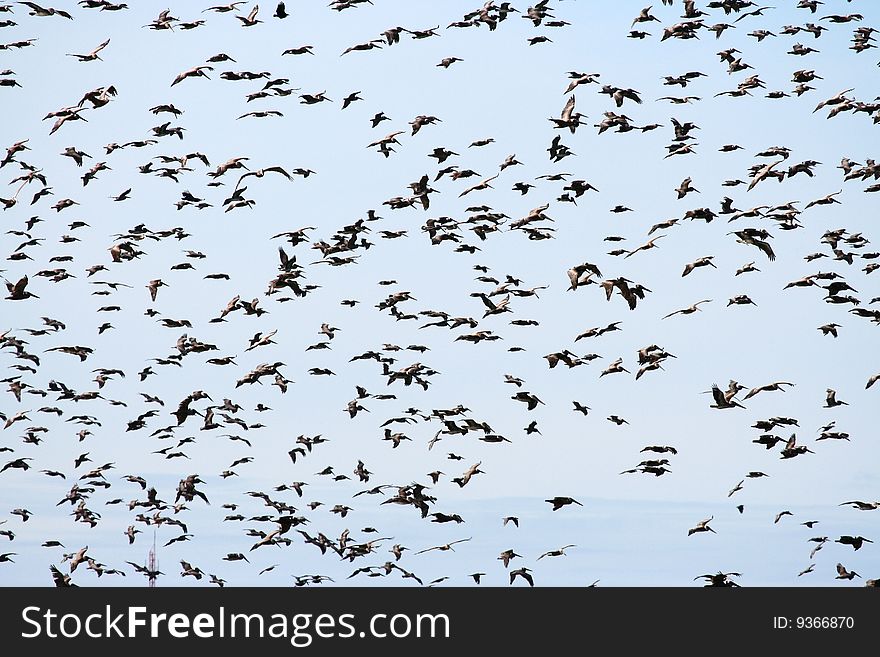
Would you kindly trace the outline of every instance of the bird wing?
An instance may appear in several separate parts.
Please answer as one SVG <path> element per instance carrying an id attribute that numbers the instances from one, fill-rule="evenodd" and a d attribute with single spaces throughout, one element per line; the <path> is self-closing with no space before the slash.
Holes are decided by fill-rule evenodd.
<path id="1" fill-rule="evenodd" d="M 568 99 L 561 113 L 561 119 L 566 122 L 571 121 L 571 116 L 575 106 L 575 96 L 571 95 Z"/>
<path id="2" fill-rule="evenodd" d="M 762 386 L 751 389 L 744 397 L 743 400 L 746 400 L 758 394 L 759 392 L 768 390 L 768 386 Z"/>
<path id="3" fill-rule="evenodd" d="M 775 254 L 768 242 L 760 240 L 754 240 L 753 244 L 761 250 L 767 256 L 770 261 L 774 261 L 776 258 Z"/>
<path id="4" fill-rule="evenodd" d="M 480 293 L 478 295 L 486 307 L 490 310 L 496 310 L 497 308 L 496 304 L 484 294 Z"/>
<path id="5" fill-rule="evenodd" d="M 12 287 L 11 292 L 12 296 L 18 296 L 23 294 L 28 284 L 29 280 L 27 276 L 25 275 L 15 283 Z"/>
<path id="6" fill-rule="evenodd" d="M 236 185 L 236 191 L 238 191 L 238 188 L 241 183 L 243 179 L 249 176 L 257 175 L 256 171 L 249 171 L 246 173 L 241 175 Z M 237 118 L 243 118 L 253 113 L 246 113 Z M 240 193 L 244 192 L 246 188 L 242 189 Z"/>
<path id="7" fill-rule="evenodd" d="M 271 171 L 279 173 L 285 176 L 289 180 L 291 179 L 291 175 L 285 170 L 280 166 L 273 166 L 265 169 L 265 171 Z"/>
<path id="8" fill-rule="evenodd" d="M 55 565 L 50 565 L 50 571 L 54 582 L 57 587 L 61 587 L 66 585 L 66 580 L 64 575 Z"/>

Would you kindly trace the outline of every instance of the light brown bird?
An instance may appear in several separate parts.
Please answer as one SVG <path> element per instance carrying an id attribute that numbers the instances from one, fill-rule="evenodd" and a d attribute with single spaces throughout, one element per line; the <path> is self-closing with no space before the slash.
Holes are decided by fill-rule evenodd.
<path id="1" fill-rule="evenodd" d="M 710 516 L 710 517 L 701 521 L 694 527 L 688 530 L 688 537 L 695 533 L 708 532 L 716 533 L 715 530 L 709 527 L 709 521 L 710 523 L 715 516 Z"/>
<path id="2" fill-rule="evenodd" d="M 187 70 L 177 75 L 171 84 L 171 86 L 175 86 L 177 84 L 190 77 L 204 77 L 210 80 L 210 78 L 205 71 L 211 71 L 215 69 L 208 65 L 200 65 Z"/>
<path id="3" fill-rule="evenodd" d="M 705 299 L 700 301 L 699 301 L 686 308 L 674 311 L 661 318 L 664 319 L 671 317 L 678 314 L 686 315 L 694 313 L 701 310 L 699 307 L 702 304 L 711 302 L 711 300 Z"/>
<path id="4" fill-rule="evenodd" d="M 654 248 L 658 248 L 655 242 L 660 239 L 666 236 L 665 234 L 661 234 L 651 239 L 647 242 L 643 244 L 635 249 L 628 251 L 624 257 L 625 259 L 630 257 L 641 251 L 648 250 Z"/>
<path id="5" fill-rule="evenodd" d="M 237 181 L 235 189 L 239 189 L 242 181 L 247 177 L 254 176 L 258 178 L 262 178 L 268 173 L 272 172 L 280 174 L 288 180 L 291 180 L 291 174 L 286 171 L 282 166 L 272 166 L 254 170 L 241 175 L 238 181 Z"/>
<path id="6" fill-rule="evenodd" d="M 68 19 L 73 20 L 73 16 L 68 12 L 50 7 L 43 7 L 33 2 L 20 2 L 18 3 L 26 6 L 31 10 L 28 15 L 41 17 L 60 16 Z"/>
<path id="7" fill-rule="evenodd" d="M 715 256 L 704 256 L 690 263 L 686 264 L 681 276 L 684 277 L 690 274 L 695 269 L 700 267 L 709 266 L 717 269 L 717 266 L 712 261 Z"/>
<path id="8" fill-rule="evenodd" d="M 416 555 L 436 550 L 441 551 L 454 551 L 453 545 L 460 543 L 470 541 L 471 537 L 463 539 L 459 539 L 446 544 L 435 546 L 418 551 L 413 554 L 417 554 Z"/>
<path id="9" fill-rule="evenodd" d="M 862 577 L 856 572 L 847 570 L 839 561 L 836 565 L 837 577 L 836 575 L 835 579 L 842 579 L 851 580 L 856 577 Z"/>
<path id="10" fill-rule="evenodd" d="M 778 391 L 786 391 L 782 386 L 794 386 L 794 383 L 782 381 L 778 381 L 753 388 L 743 397 L 743 401 L 755 396 L 761 392 Z"/>
<path id="11" fill-rule="evenodd" d="M 69 561 L 69 568 L 70 574 L 74 572 L 80 563 L 82 563 L 87 560 L 86 554 L 90 546 L 86 545 L 85 547 L 81 548 L 75 553 L 72 555 Z"/>
<path id="12" fill-rule="evenodd" d="M 247 17 L 241 16 L 235 16 L 242 23 L 242 27 L 251 27 L 259 23 L 262 23 L 263 21 L 256 18 L 259 11 L 259 4 L 256 4 L 249 13 Z"/>
<path id="13" fill-rule="evenodd" d="M 99 60 L 103 61 L 98 53 L 106 47 L 110 43 L 110 39 L 108 38 L 98 46 L 88 53 L 84 54 L 76 54 L 68 53 L 67 56 L 71 56 L 77 58 L 81 62 Z"/>
<path id="14" fill-rule="evenodd" d="M 462 197 L 474 191 L 478 191 L 486 189 L 491 187 L 491 181 L 497 178 L 501 174 L 496 174 L 490 177 L 483 180 L 479 183 L 468 188 L 459 194 L 459 197 Z"/>
<path id="15" fill-rule="evenodd" d="M 154 279 L 149 282 L 146 286 L 150 293 L 151 299 L 154 303 L 156 301 L 158 289 L 163 286 L 167 287 L 167 284 L 160 279 Z"/>
<path id="16" fill-rule="evenodd" d="M 836 391 L 830 388 L 826 390 L 826 401 L 824 407 L 827 408 L 831 408 L 842 405 L 848 405 L 848 402 L 843 401 L 836 398 Z"/>
<path id="17" fill-rule="evenodd" d="M 565 556 L 565 550 L 577 546 L 573 544 L 569 544 L 557 549 L 546 552 L 539 556 L 536 560 L 539 560 L 546 557 L 552 557 Z"/>

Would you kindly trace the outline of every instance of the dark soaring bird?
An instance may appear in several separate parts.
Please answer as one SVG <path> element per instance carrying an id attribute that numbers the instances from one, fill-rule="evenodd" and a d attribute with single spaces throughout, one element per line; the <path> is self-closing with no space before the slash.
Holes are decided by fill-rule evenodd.
<path id="1" fill-rule="evenodd" d="M 576 504 L 580 506 L 584 505 L 570 497 L 558 496 L 553 498 L 544 500 L 552 505 L 552 510 L 556 511 L 564 507 L 572 504 Z"/>

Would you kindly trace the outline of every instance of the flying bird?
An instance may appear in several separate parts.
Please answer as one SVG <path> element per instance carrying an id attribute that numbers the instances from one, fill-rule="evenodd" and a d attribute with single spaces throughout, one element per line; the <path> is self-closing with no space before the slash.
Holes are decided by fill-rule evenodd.
<path id="1" fill-rule="evenodd" d="M 552 505 L 552 510 L 556 511 L 564 507 L 572 504 L 576 504 L 580 506 L 584 505 L 570 497 L 558 496 L 544 501 Z"/>
<path id="2" fill-rule="evenodd" d="M 709 518 L 703 520 L 698 523 L 692 528 L 688 530 L 688 537 L 696 533 L 706 532 L 710 532 L 715 533 L 715 530 L 710 527 L 709 524 L 712 520 L 714 516 L 710 516 Z"/>
<path id="3" fill-rule="evenodd" d="M 76 54 L 68 53 L 67 56 L 71 56 L 77 58 L 81 62 L 85 62 L 99 60 L 103 61 L 98 53 L 106 47 L 110 43 L 110 39 L 108 38 L 90 52 L 85 54 Z"/>

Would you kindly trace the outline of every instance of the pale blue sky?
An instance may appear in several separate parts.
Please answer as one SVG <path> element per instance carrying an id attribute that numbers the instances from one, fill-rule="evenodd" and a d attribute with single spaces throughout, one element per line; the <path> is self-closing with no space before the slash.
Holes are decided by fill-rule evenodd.
<path id="1" fill-rule="evenodd" d="M 0 67 L 13 69 L 23 88 L 2 88 L 4 146 L 29 138 L 22 160 L 41 168 L 55 194 L 29 207 L 34 182 L 2 216 L 5 230 L 21 230 L 33 214 L 43 219 L 30 234 L 46 241 L 25 250 L 34 261 L 3 261 L 8 281 L 29 273 L 35 299 L 2 302 L 0 332 L 10 328 L 43 363 L 21 380 L 41 389 L 56 379 L 81 392 L 94 389 L 92 368 L 121 367 L 127 377 L 109 382 L 101 394 L 128 403 L 125 409 L 103 401 L 59 402 L 63 417 L 36 412 L 55 398 L 2 396 L 0 410 L 8 416 L 27 409 L 30 419 L 0 432 L 4 460 L 32 456 L 34 469 L 0 474 L 0 517 L 17 537 L 0 549 L 18 553 L 15 564 L 0 564 L 0 584 L 49 584 L 48 565 L 79 546 L 110 567 L 146 558 L 150 527 L 130 547 L 123 533 L 135 514 L 104 501 L 142 495 L 120 476 L 139 472 L 169 501 L 183 475 L 200 473 L 211 507 L 194 502 L 183 516 L 195 538 L 160 550 L 161 584 L 192 584 L 175 576 L 181 558 L 236 585 L 289 585 L 294 574 L 323 573 L 341 582 L 355 567 L 384 563 L 395 541 L 416 550 L 471 536 L 453 552 L 406 553 L 400 564 L 427 580 L 466 585 L 470 572 L 486 571 L 485 584 L 508 585 L 497 554 L 513 547 L 541 585 L 693 585 L 693 576 L 719 570 L 743 572 L 742 585 L 858 585 L 834 580 L 837 561 L 869 578 L 880 572 L 877 548 L 828 544 L 815 556 L 816 570 L 803 578 L 814 536 L 861 535 L 878 541 L 876 515 L 839 506 L 842 501 L 878 499 L 877 387 L 865 391 L 866 379 L 880 370 L 874 324 L 827 303 L 819 289 L 782 290 L 786 283 L 821 270 L 842 274 L 865 306 L 880 293 L 876 277 L 861 271 L 869 260 L 805 262 L 826 230 L 842 228 L 875 241 L 876 200 L 859 181 L 844 183 L 839 160 L 875 158 L 876 128 L 867 114 L 812 112 L 817 103 L 843 90 L 866 103 L 876 98 L 877 54 L 848 50 L 854 27 L 878 24 L 874 3 L 829 1 L 814 16 L 789 0 L 721 35 L 659 42 L 661 26 L 678 22 L 683 7 L 654 6 L 645 41 L 624 38 L 642 3 L 552 2 L 554 16 L 571 26 L 536 28 L 514 13 L 495 30 L 445 28 L 480 3 L 382 1 L 336 13 L 323 2 L 288 3 L 289 19 L 272 19 L 273 3 L 261 3 L 261 24 L 243 29 L 232 14 L 200 13 L 210 3 L 179 3 L 171 15 L 207 23 L 194 31 L 143 29 L 167 4 L 140 1 L 124 12 L 97 12 L 59 1 L 76 19 L 30 17 L 18 4 L 0 43 L 37 37 L 34 47 L 0 51 Z M 260 547 L 251 566 L 219 559 L 251 547 L 245 528 L 274 529 L 273 523 L 223 522 L 225 501 L 247 516 L 268 512 L 245 491 L 263 490 L 298 507 L 310 520 L 307 531 L 334 537 L 348 527 L 356 541 L 393 535 L 373 557 L 340 564 L 298 540 L 289 548 Z M 366 215 L 369 208 L 381 215 L 356 266 L 326 267 L 307 243 L 292 249 L 316 292 L 281 305 L 263 293 L 277 270 L 277 233 L 312 225 L 311 243 Z M 417 299 L 399 305 L 407 314 L 431 309 L 480 318 L 485 307 L 469 293 L 494 289 L 476 280 L 475 263 L 522 279 L 524 288 L 547 285 L 536 298 L 511 298 L 511 312 L 479 322 L 504 339 L 475 345 L 453 340 L 464 330 L 418 329 L 425 321 L 396 321 L 374 307 L 390 293 L 407 290 Z M 475 255 L 453 252 L 454 244 L 432 246 L 420 227 L 431 217 L 467 218 L 466 207 L 485 204 L 515 220 L 547 202 L 555 239 L 531 242 L 522 231 L 500 231 L 483 242 L 462 226 L 463 241 L 481 248 Z M 253 448 L 219 437 L 237 427 L 202 432 L 197 417 L 175 431 L 190 459 L 163 460 L 152 431 L 175 421 L 169 412 L 195 388 L 243 405 L 242 417 L 267 427 L 247 432 Z M 643 244 L 652 225 L 732 196 L 738 209 L 814 200 L 842 188 L 841 205 L 811 207 L 799 217 L 803 229 L 782 232 L 768 219 L 680 221 L 654 249 L 623 259 L 606 253 Z M 380 504 L 355 482 L 330 482 L 313 474 L 330 465 L 349 476 L 360 457 L 374 474 L 368 485 L 428 482 L 427 471 L 443 470 L 434 510 L 463 515 L 463 525 L 426 523 L 414 509 Z M 512 443 L 492 444 L 448 435 L 428 452 L 438 421 L 399 428 L 414 440 L 394 450 L 382 438 L 381 423 L 413 405 L 427 413 L 461 403 Z M 574 90 L 584 122 L 575 135 L 555 131 L 547 118 L 560 116 L 570 70 L 600 73 L 600 83 L 638 90 L 644 102 L 619 108 L 593 84 Z M 386 383 L 376 362 L 348 359 L 385 343 L 427 345 L 431 351 L 393 353 L 398 368 L 419 360 L 438 371 L 428 392 Z M 312 168 L 317 174 L 289 182 L 274 174 L 245 180 L 254 209 L 221 211 L 239 176 L 233 170 L 216 189 L 204 173 L 235 156 L 248 156 L 250 167 Z M 427 154 L 440 145 L 460 154 L 443 164 L 476 170 L 481 177 L 436 181 L 430 209 L 391 210 L 383 201 L 410 193 L 407 184 L 441 168 Z M 605 278 L 624 276 L 653 290 L 632 312 L 617 294 L 608 303 L 597 285 L 568 292 L 567 268 L 586 261 L 598 264 Z M 817 159 L 816 175 L 730 188 L 722 181 L 748 178 L 756 153 L 775 144 L 793 149 L 786 165 Z M 110 460 L 112 488 L 95 492 L 88 506 L 103 516 L 95 529 L 71 521 L 68 505 L 54 506 L 83 471 Z M 787 461 L 753 443 L 753 422 L 776 415 L 796 417 L 798 439 L 816 452 Z M 144 243 L 139 261 L 110 264 L 112 237 L 142 222 L 155 231 L 182 226 L 191 238 Z M 800 98 L 714 97 L 755 72 L 770 90 L 792 91 L 791 73 L 811 68 L 824 78 Z M 704 391 L 731 378 L 750 388 L 781 379 L 797 383 L 785 393 L 765 392 L 743 403 L 748 409 L 715 410 Z M 50 136 L 45 114 L 76 103 L 90 89 L 113 84 L 119 96 Z M 182 332 L 219 347 L 139 383 L 137 373 L 155 357 L 168 356 Z M 158 145 L 104 154 L 104 144 L 150 138 L 150 128 L 173 118 L 147 112 L 159 103 L 175 103 L 185 138 L 161 137 Z M 151 157 L 197 152 L 209 157 L 210 169 L 196 161 L 178 184 L 136 172 Z M 416 31 L 440 24 L 439 36 L 341 56 L 344 50 L 398 24 Z M 220 79 L 226 71 L 267 71 L 300 90 L 288 96 L 245 102 L 264 83 Z M 278 360 L 292 383 L 286 396 L 269 385 L 233 387 L 256 364 Z M 638 450 L 651 444 L 676 446 L 668 476 L 618 475 L 651 455 Z M 697 123 L 695 154 L 663 159 L 673 135 L 670 117 Z M 565 171 L 596 186 L 574 205 L 556 202 L 564 184 L 535 177 Z M 652 343 L 678 356 L 636 382 L 636 351 Z M 771 230 L 776 262 L 726 233 L 747 226 Z M 809 22 L 830 27 L 819 40 L 804 33 L 755 41 L 747 32 Z M 596 133 L 604 111 L 625 113 L 634 125 L 661 124 L 654 132 Z M 564 349 L 603 356 L 587 366 L 549 370 L 542 355 Z M 236 294 L 270 311 L 259 319 L 234 312 L 225 324 L 208 323 Z M 170 88 L 174 76 L 221 51 L 238 60 Z M 125 432 L 126 422 L 152 407 L 138 393 L 158 394 L 167 404 L 143 431 Z M 344 410 L 357 385 L 398 399 L 362 401 L 370 411 L 351 420 Z M 502 375 L 519 375 L 545 404 L 529 413 Z M 286 454 L 301 433 L 330 439 L 293 466 Z M 524 164 L 505 169 L 489 189 L 458 197 L 513 153 Z M 755 70 L 731 75 L 715 53 L 734 46 Z M 104 424 L 79 444 L 69 415 L 94 414 Z M 324 321 L 340 328 L 329 350 L 306 351 Z M 406 130 L 388 159 L 365 145 L 395 130 Z M 166 329 L 142 313 L 152 306 L 162 317 L 191 320 L 193 329 Z M 88 344 L 96 350 L 85 363 L 45 348 Z M 833 420 L 852 440 L 815 442 L 819 427 Z M 552 164 L 545 151 L 556 134 L 576 155 Z M 185 189 L 215 205 L 202 211 L 172 205 Z M 62 333 L 30 337 L 46 314 L 68 324 Z M 685 90 L 662 85 L 662 76 L 703 71 Z M 102 61 L 80 63 L 65 53 L 86 53 L 110 36 Z M 276 344 L 245 353 L 251 335 L 276 329 Z M 204 252 L 194 271 L 172 271 L 187 248 Z M 616 321 L 623 330 L 574 343 L 576 334 Z M 461 489 L 449 480 L 479 460 L 484 471 Z M 35 272 L 64 265 L 75 277 L 54 285 Z M 93 156 L 82 169 L 57 154 L 73 145 Z M 585 504 L 552 513 L 544 498 L 569 495 Z M 270 488 L 296 479 L 310 482 L 302 499 Z M 132 285 L 109 296 L 92 296 L 96 279 Z M 50 429 L 39 447 L 20 442 L 27 425 Z M 112 167 L 83 189 L 79 176 L 99 160 Z M 442 119 L 412 137 L 407 123 L 422 113 Z M 837 26 L 818 17 L 859 11 L 865 20 Z M 709 254 L 716 264 L 681 278 L 683 265 Z M 726 494 L 748 471 L 767 472 L 730 498 Z M 716 532 L 687 537 L 687 529 L 711 515 Z M 678 201 L 673 190 L 689 175 L 699 192 Z M 303 106 L 297 96 L 324 90 L 332 102 Z M 696 314 L 660 319 L 701 299 L 712 299 Z M 833 387 L 848 406 L 824 409 L 825 389 Z M 169 284 L 151 304 L 145 284 L 156 277 Z M 255 457 L 224 481 L 218 474 L 243 455 Z M 619 356 L 632 374 L 598 375 Z M 205 358 L 235 354 L 238 366 L 212 367 Z M 283 111 L 284 117 L 235 119 L 256 109 Z M 785 54 L 798 41 L 822 51 L 801 57 Z M 542 552 L 576 543 L 562 558 L 535 560 Z M 4 234 L 3 252 L 10 255 L 26 237 Z M 655 100 L 665 95 L 701 97 L 687 106 Z M 285 49 L 310 44 L 316 55 L 280 56 Z M 836 340 L 816 330 L 829 321 L 843 325 Z M 57 213 L 48 206 L 67 196 L 81 204 Z M 758 306 L 725 306 L 736 294 L 748 294 Z M 327 511 L 336 503 L 356 507 L 344 520 Z M 519 180 L 538 185 L 524 197 L 509 188 Z M 368 120 L 380 110 L 393 119 L 372 130 Z M 364 99 L 341 111 L 341 99 L 356 90 Z M 87 450 L 94 461 L 74 471 L 73 458 Z M 26 524 L 8 512 L 19 506 L 35 513 Z M 67 482 L 37 473 L 45 467 L 67 472 Z M 761 272 L 733 276 L 738 268 L 753 259 Z M 521 529 L 500 526 L 504 515 L 520 515 Z M 310 367 L 330 367 L 336 377 L 310 377 Z M 404 230 L 407 238 L 382 240 L 379 230 Z M 571 410 L 573 399 L 593 408 L 587 418 Z M 87 279 L 84 269 L 100 262 L 110 269 Z M 48 537 L 62 541 L 68 550 L 39 548 Z M 160 545 L 178 533 L 165 525 L 157 531 Z M 74 581 L 92 586 L 95 574 L 76 571 Z M 445 70 L 435 65 L 449 55 L 464 59 Z M 5 181 L 21 175 L 13 163 L 0 171 Z M 117 204 L 108 198 L 130 187 L 131 199 Z M 511 326 L 510 319 L 536 319 L 539 327 Z M 203 280 L 202 276 L 227 271 L 230 281 Z M 140 583 L 132 574 L 100 584 Z M 621 428 L 604 419 L 613 413 L 629 420 Z M 714 10 L 706 24 L 734 20 Z M 61 253 L 75 256 L 71 264 L 48 262 Z M 534 35 L 548 35 L 553 42 L 528 46 Z M 488 136 L 495 142 L 480 149 L 467 144 Z M 362 301 L 354 310 L 338 304 L 348 297 Z M 120 305 L 123 312 L 95 313 L 104 305 Z M 399 583 L 363 577 L 345 583 Z M 542 437 L 523 433 L 537 419 Z M 1 364 L 19 363 L 4 349 Z M 718 153 L 729 142 L 744 150 Z M 634 212 L 609 213 L 619 203 Z M 116 328 L 96 335 L 105 320 Z M 69 231 L 75 219 L 90 227 Z M 260 401 L 274 410 L 252 412 Z M 65 233 L 81 241 L 59 244 Z"/>

